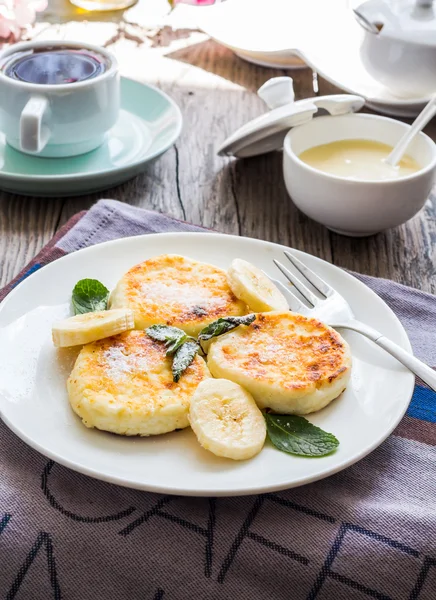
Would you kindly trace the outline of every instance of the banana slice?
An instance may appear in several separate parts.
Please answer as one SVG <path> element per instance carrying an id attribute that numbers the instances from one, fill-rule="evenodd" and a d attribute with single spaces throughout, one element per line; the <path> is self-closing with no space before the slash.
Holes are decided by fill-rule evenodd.
<path id="1" fill-rule="evenodd" d="M 262 271 L 247 261 L 240 259 L 235 259 L 232 262 L 227 274 L 228 283 L 235 296 L 246 303 L 252 311 L 257 312 L 282 311 L 289 310 L 288 302 L 279 290 L 268 278 Z"/>
<path id="2" fill-rule="evenodd" d="M 265 443 L 266 431 L 265 420 L 251 395 L 239 385 L 224 379 L 206 379 L 199 384 L 191 400 L 189 418 L 191 426 L 199 441 L 203 447 L 216 455 L 237 460 L 249 459 L 259 453 Z"/>
<path id="3" fill-rule="evenodd" d="M 55 323 L 52 327 L 52 334 L 53 342 L 56 347 L 67 347 L 86 344 L 121 333 L 134 328 L 134 314 L 132 310 L 123 308 L 110 310 L 91 312 L 74 316 Z"/>

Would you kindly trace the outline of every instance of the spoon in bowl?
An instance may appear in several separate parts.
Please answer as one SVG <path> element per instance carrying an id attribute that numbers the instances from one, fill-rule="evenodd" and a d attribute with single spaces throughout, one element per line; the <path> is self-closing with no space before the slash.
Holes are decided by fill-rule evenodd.
<path id="1" fill-rule="evenodd" d="M 403 156 L 412 140 L 427 124 L 436 114 L 436 96 L 434 96 L 428 103 L 412 124 L 410 127 L 397 143 L 394 148 L 385 160 L 388 165 L 395 167 Z"/>

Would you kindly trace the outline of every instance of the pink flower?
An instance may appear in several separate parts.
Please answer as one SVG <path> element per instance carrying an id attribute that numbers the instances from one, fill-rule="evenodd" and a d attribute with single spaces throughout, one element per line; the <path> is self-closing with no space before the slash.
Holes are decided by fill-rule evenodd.
<path id="1" fill-rule="evenodd" d="M 22 29 L 31 24 L 35 21 L 36 13 L 45 9 L 47 5 L 47 0 L 0 0 L 0 39 L 15 41 L 19 39 Z"/>

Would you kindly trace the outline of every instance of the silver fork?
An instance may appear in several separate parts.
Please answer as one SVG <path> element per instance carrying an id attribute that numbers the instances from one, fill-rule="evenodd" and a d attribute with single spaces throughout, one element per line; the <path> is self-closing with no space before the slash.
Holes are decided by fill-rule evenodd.
<path id="1" fill-rule="evenodd" d="M 371 327 L 355 319 L 351 308 L 345 299 L 315 273 L 289 252 L 283 252 L 287 258 L 301 274 L 302 278 L 296 276 L 277 260 L 273 259 L 275 264 L 286 278 L 298 291 L 307 303 L 303 303 L 289 288 L 279 281 L 274 279 L 274 283 L 281 289 L 289 303 L 290 309 L 301 314 L 315 317 L 333 327 L 347 329 L 360 333 L 374 342 L 394 357 L 435 391 L 436 391 L 436 372 L 424 363 Z M 321 299 L 307 287 L 306 282 L 310 283 L 319 293 L 322 297 Z"/>

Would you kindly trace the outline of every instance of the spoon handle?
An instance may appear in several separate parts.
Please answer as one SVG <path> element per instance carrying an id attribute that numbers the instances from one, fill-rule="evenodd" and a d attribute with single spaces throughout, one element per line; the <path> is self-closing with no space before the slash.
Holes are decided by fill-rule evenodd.
<path id="1" fill-rule="evenodd" d="M 409 144 L 416 134 L 423 129 L 436 113 L 436 96 L 431 99 L 406 132 L 400 139 L 386 159 L 386 163 L 394 166 L 399 162 L 406 151 Z"/>

